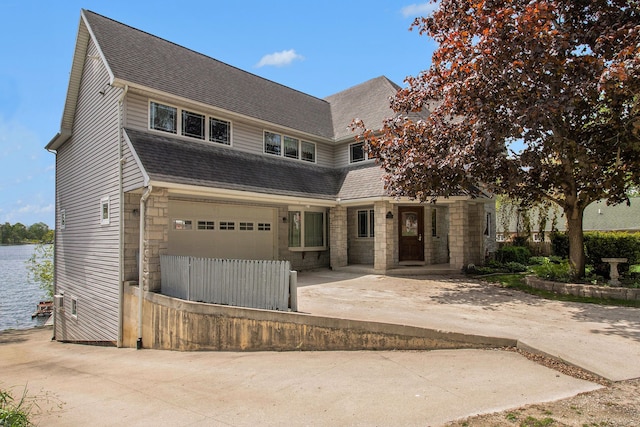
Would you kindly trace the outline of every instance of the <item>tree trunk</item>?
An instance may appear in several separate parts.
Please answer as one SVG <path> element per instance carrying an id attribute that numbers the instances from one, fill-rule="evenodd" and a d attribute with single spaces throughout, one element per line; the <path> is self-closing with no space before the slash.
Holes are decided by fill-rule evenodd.
<path id="1" fill-rule="evenodd" d="M 573 279 L 579 279 L 585 277 L 585 257 L 583 231 L 583 215 L 584 209 L 576 207 L 565 207 L 565 215 L 567 219 L 567 233 L 569 241 L 569 262 Z"/>

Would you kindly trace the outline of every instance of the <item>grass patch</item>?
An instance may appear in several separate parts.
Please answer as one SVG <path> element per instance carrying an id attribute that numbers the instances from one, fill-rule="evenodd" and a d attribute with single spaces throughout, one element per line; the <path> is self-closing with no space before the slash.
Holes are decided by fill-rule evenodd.
<path id="1" fill-rule="evenodd" d="M 495 275 L 485 276 L 481 277 L 481 280 L 502 285 L 503 287 L 507 288 L 520 290 L 529 294 L 551 300 L 606 305 L 629 307 L 640 307 L 640 301 L 635 300 L 622 300 L 606 299 L 560 294 L 527 286 L 525 282 L 525 274 L 497 274 Z"/>

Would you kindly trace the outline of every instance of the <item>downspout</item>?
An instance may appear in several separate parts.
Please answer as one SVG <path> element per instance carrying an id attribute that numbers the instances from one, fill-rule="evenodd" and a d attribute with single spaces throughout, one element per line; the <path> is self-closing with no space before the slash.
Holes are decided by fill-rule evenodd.
<path id="1" fill-rule="evenodd" d="M 118 109 L 118 148 L 119 170 L 119 250 L 119 292 L 118 317 L 118 322 L 119 326 L 118 331 L 117 347 L 122 347 L 124 310 L 123 308 L 124 298 L 124 205 L 123 182 L 123 173 L 125 160 L 123 156 L 123 124 L 124 120 L 123 103 L 129 88 L 126 84 L 124 89 L 117 101 Z"/>
<path id="2" fill-rule="evenodd" d="M 145 252 L 145 230 L 146 202 L 152 191 L 152 186 L 148 185 L 140 200 L 140 224 L 139 257 L 138 266 L 139 270 L 138 275 L 139 275 L 138 282 L 138 337 L 136 346 L 137 350 L 142 349 L 142 333 L 143 311 L 144 283 L 144 266 L 146 262 L 144 254 Z"/>

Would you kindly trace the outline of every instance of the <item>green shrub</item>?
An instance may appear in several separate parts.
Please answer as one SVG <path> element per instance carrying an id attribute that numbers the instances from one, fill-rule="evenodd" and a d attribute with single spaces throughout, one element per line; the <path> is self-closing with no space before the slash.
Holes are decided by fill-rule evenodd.
<path id="1" fill-rule="evenodd" d="M 527 247 L 519 246 L 504 246 L 496 251 L 496 260 L 501 263 L 504 264 L 511 262 L 516 262 L 522 264 L 528 264 L 529 258 L 531 257 L 531 253 Z"/>
<path id="2" fill-rule="evenodd" d="M 534 256 L 530 258 L 528 264 L 531 265 L 540 265 L 546 263 L 544 262 L 549 262 L 549 260 L 547 257 L 541 256 Z"/>
<path id="3" fill-rule="evenodd" d="M 514 273 L 524 272 L 527 271 L 527 266 L 521 263 L 517 262 L 509 262 L 505 264 L 505 267 L 509 272 Z"/>
<path id="4" fill-rule="evenodd" d="M 640 263 L 640 233 L 608 232 L 588 232 L 584 236 L 586 263 L 594 266 L 596 274 L 609 277 L 610 265 L 602 262 L 602 258 L 627 258 L 629 262 L 618 265 L 618 270 L 622 275 L 626 275 L 629 271 L 629 266 Z"/>
<path id="5" fill-rule="evenodd" d="M 532 269 L 536 276 L 542 279 L 561 282 L 569 282 L 571 279 L 571 272 L 568 261 L 563 261 L 562 263 L 556 263 L 546 262 L 542 264 L 532 266 Z"/>
<path id="6" fill-rule="evenodd" d="M 550 236 L 551 240 L 551 250 L 552 254 L 561 258 L 568 258 L 569 254 L 569 241 L 568 237 L 566 233 L 558 232 L 552 232 Z"/>

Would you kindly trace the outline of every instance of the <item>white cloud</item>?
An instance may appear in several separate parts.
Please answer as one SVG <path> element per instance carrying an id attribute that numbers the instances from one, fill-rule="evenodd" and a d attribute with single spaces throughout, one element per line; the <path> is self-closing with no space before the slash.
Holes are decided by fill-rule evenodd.
<path id="1" fill-rule="evenodd" d="M 279 67 L 284 66 L 291 64 L 295 60 L 303 60 L 304 57 L 296 53 L 294 49 L 284 50 L 286 51 L 277 52 L 263 56 L 256 66 L 259 68 L 265 66 L 275 66 Z"/>
<path id="2" fill-rule="evenodd" d="M 429 2 L 428 3 L 414 4 L 409 5 L 402 8 L 401 12 L 404 17 L 409 17 L 426 16 L 430 14 L 438 8 L 438 4 Z"/>
<path id="3" fill-rule="evenodd" d="M 50 213 L 54 212 L 54 208 L 55 208 L 54 204 L 50 204 L 43 206 L 29 204 L 21 207 L 16 210 L 17 213 L 23 214 L 27 213 L 32 214 L 39 214 Z"/>

